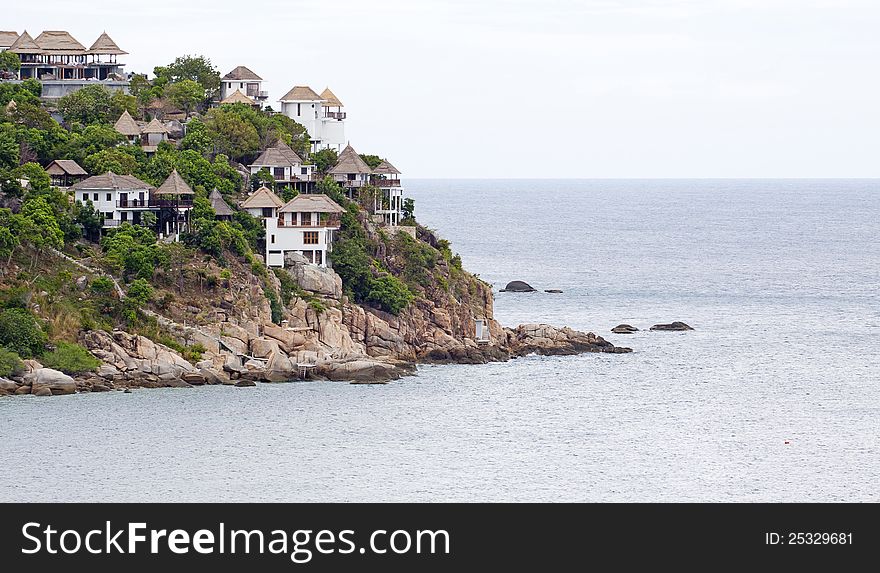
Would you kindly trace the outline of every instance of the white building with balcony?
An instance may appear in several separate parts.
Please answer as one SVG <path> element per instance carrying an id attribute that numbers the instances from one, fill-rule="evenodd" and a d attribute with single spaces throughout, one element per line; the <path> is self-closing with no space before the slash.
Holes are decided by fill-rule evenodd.
<path id="1" fill-rule="evenodd" d="M 308 191 L 314 180 L 313 174 L 314 166 L 306 163 L 296 152 L 283 142 L 279 141 L 272 147 L 266 149 L 261 154 L 249 167 L 251 174 L 256 174 L 262 169 L 267 169 L 278 185 L 294 188 L 299 191 Z"/>
<path id="2" fill-rule="evenodd" d="M 308 86 L 295 86 L 280 99 L 282 113 L 304 126 L 309 134 L 313 151 L 329 148 L 339 150 L 345 143 L 344 122 L 346 117 L 341 101 L 327 88 L 320 96 Z"/>
<path id="3" fill-rule="evenodd" d="M 131 175 L 117 175 L 111 171 L 104 174 L 90 177 L 81 181 L 70 187 L 75 201 L 85 204 L 90 202 L 97 211 L 103 216 L 104 222 L 103 227 L 108 228 L 117 226 L 125 222 L 136 224 L 141 222 L 143 213 L 149 211 L 158 211 L 159 205 L 151 205 L 150 196 L 153 187 Z"/>
<path id="4" fill-rule="evenodd" d="M 267 266 L 284 267 L 286 252 L 298 252 L 310 263 L 323 267 L 328 267 L 328 254 L 331 250 L 334 232 L 339 229 L 340 224 L 339 215 L 344 212 L 343 208 L 323 194 L 300 194 L 285 204 L 268 188 L 262 187 L 242 203 L 241 207 L 254 216 L 262 219 L 266 231 L 265 242 L 265 259 Z"/>
<path id="5" fill-rule="evenodd" d="M 268 92 L 264 89 L 263 84 L 264 80 L 247 67 L 243 66 L 238 66 L 221 78 L 220 91 L 220 102 L 235 103 L 229 99 L 237 91 L 253 102 L 261 108 L 268 97 Z"/>
<path id="6" fill-rule="evenodd" d="M 399 176 L 402 173 L 389 162 L 384 159 L 371 173 L 371 184 L 380 190 L 374 198 L 374 214 L 382 219 L 383 223 L 392 226 L 397 226 L 402 217 L 403 199 L 403 190 Z"/>
<path id="7" fill-rule="evenodd" d="M 70 187 L 74 200 L 83 204 L 90 203 L 103 216 L 105 229 L 119 226 L 124 223 L 141 224 L 144 220 L 143 214 L 150 211 L 156 216 L 157 230 L 162 238 L 176 239 L 188 224 L 194 193 L 178 173 L 174 170 L 158 189 L 130 175 L 118 175 L 112 172 L 90 177 Z"/>

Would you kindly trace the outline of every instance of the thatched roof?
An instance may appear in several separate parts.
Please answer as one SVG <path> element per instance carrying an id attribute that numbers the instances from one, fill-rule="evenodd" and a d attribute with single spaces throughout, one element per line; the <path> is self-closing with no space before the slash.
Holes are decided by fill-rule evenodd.
<path id="1" fill-rule="evenodd" d="M 209 201 L 217 216 L 231 216 L 235 213 L 223 198 L 221 193 L 216 188 L 209 194 Z"/>
<path id="2" fill-rule="evenodd" d="M 249 105 L 254 105 L 254 100 L 242 93 L 240 90 L 236 89 L 234 92 L 225 98 L 219 103 L 226 104 L 243 103 Z"/>
<path id="3" fill-rule="evenodd" d="M 300 194 L 295 197 L 280 209 L 279 213 L 296 212 L 340 213 L 346 212 L 343 208 L 324 194 Z"/>
<path id="4" fill-rule="evenodd" d="M 386 160 L 383 160 L 373 171 L 374 174 L 387 175 L 395 174 L 396 175 L 402 173 Z"/>
<path id="5" fill-rule="evenodd" d="M 308 86 L 294 86 L 287 94 L 280 99 L 280 101 L 320 101 L 323 99 Z"/>
<path id="6" fill-rule="evenodd" d="M 194 195 L 194 192 L 174 168 L 171 173 L 154 193 L 156 195 Z"/>
<path id="7" fill-rule="evenodd" d="M 279 141 L 276 145 L 265 150 L 261 154 L 251 165 L 260 167 L 264 166 L 269 167 L 297 166 L 303 163 L 303 161 L 296 152 L 283 142 Z"/>
<path id="8" fill-rule="evenodd" d="M 26 30 L 16 40 L 9 48 L 9 51 L 18 54 L 39 54 L 42 50 L 36 43 Z"/>
<path id="9" fill-rule="evenodd" d="M 246 209 L 251 208 L 278 208 L 283 206 L 284 202 L 268 188 L 264 187 L 260 187 L 256 192 L 241 203 L 241 207 Z"/>
<path id="10" fill-rule="evenodd" d="M 103 32 L 91 46 L 88 51 L 91 54 L 101 54 L 120 55 L 129 54 L 122 50 L 109 36 L 106 32 Z"/>
<path id="11" fill-rule="evenodd" d="M 223 77 L 222 80 L 237 80 L 246 81 L 251 80 L 262 81 L 262 78 L 260 77 L 247 67 L 243 66 L 238 66 Z"/>
<path id="12" fill-rule="evenodd" d="M 13 45 L 20 35 L 14 31 L 0 31 L 0 46 L 5 47 L 9 47 Z"/>
<path id="13" fill-rule="evenodd" d="M 154 188 L 150 185 L 130 175 L 117 175 L 111 171 L 104 174 L 90 177 L 78 183 L 70 188 L 73 190 L 149 190 Z"/>
<path id="14" fill-rule="evenodd" d="M 168 130 L 158 119 L 154 118 L 141 130 L 141 133 L 147 134 L 152 133 L 159 133 L 168 134 Z"/>
<path id="15" fill-rule="evenodd" d="M 328 86 L 320 95 L 321 99 L 325 100 L 322 105 L 326 107 L 344 107 L 342 103 L 334 93 L 333 93 Z"/>
<path id="16" fill-rule="evenodd" d="M 337 163 L 327 172 L 331 174 L 372 173 L 370 168 L 349 144 L 341 153 L 338 157 Z"/>
<path id="17" fill-rule="evenodd" d="M 45 53 L 66 55 L 73 54 L 81 54 L 85 53 L 85 47 L 74 38 L 66 31 L 44 31 L 33 40 L 41 49 Z"/>
<path id="18" fill-rule="evenodd" d="M 73 160 L 58 159 L 60 160 L 53 160 L 45 169 L 47 173 L 54 175 L 59 175 L 84 176 L 88 174 L 82 167 Z"/>
<path id="19" fill-rule="evenodd" d="M 125 109 L 114 125 L 114 129 L 121 134 L 128 137 L 133 136 L 139 136 L 141 132 L 141 128 L 129 113 Z"/>

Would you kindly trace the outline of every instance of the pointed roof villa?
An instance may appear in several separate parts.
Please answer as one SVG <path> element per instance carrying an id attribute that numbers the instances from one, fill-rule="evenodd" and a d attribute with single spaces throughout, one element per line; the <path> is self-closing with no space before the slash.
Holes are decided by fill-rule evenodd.
<path id="1" fill-rule="evenodd" d="M 66 31 L 44 31 L 33 40 L 42 50 L 45 53 L 61 55 L 77 55 L 85 53 L 86 48 Z"/>
<path id="2" fill-rule="evenodd" d="M 322 101 L 322 97 L 315 92 L 308 86 L 295 86 L 278 101 Z"/>
<path id="3" fill-rule="evenodd" d="M 154 133 L 158 133 L 169 134 L 168 130 L 158 119 L 154 118 L 141 130 L 141 133 L 147 134 Z"/>
<path id="4" fill-rule="evenodd" d="M 249 105 L 255 105 L 255 101 L 241 92 L 238 88 L 234 92 L 225 98 L 219 103 L 226 104 L 243 103 Z"/>
<path id="5" fill-rule="evenodd" d="M 187 195 L 194 195 L 194 192 L 179 174 L 175 168 L 171 173 L 154 193 L 156 195 L 176 195 L 180 196 Z"/>
<path id="6" fill-rule="evenodd" d="M 268 188 L 264 186 L 261 187 L 243 202 L 241 203 L 241 207 L 247 209 L 274 208 L 279 208 L 283 206 L 284 202 Z"/>
<path id="7" fill-rule="evenodd" d="M 296 212 L 311 213 L 311 212 L 326 213 L 342 213 L 346 211 L 335 202 L 327 196 L 323 194 L 299 194 L 282 207 L 278 213 Z"/>
<path id="8" fill-rule="evenodd" d="M 40 47 L 28 33 L 26 29 L 15 41 L 9 48 L 10 52 L 18 54 L 38 54 L 42 51 Z"/>
<path id="9" fill-rule="evenodd" d="M 238 66 L 221 78 L 227 80 L 240 80 L 245 81 L 249 80 L 256 81 L 262 81 L 262 78 L 245 66 Z"/>
<path id="10" fill-rule="evenodd" d="M 139 136 L 141 133 L 141 128 L 129 113 L 127 110 L 124 110 L 114 125 L 114 129 L 121 134 L 128 137 Z"/>
<path id="11" fill-rule="evenodd" d="M 322 105 L 326 107 L 344 107 L 343 103 L 339 100 L 337 96 L 331 91 L 329 87 L 326 87 L 324 91 L 320 95 L 321 99 L 325 100 Z"/>
<path id="12" fill-rule="evenodd" d="M 399 175 L 402 173 L 385 159 L 372 171 L 374 174 L 385 175 Z"/>
<path id="13" fill-rule="evenodd" d="M 99 36 L 89 49 L 87 53 L 94 54 L 121 55 L 129 54 L 127 52 L 123 51 L 109 36 L 105 31 Z"/>
<path id="14" fill-rule="evenodd" d="M 118 175 L 109 170 L 107 173 L 90 177 L 78 183 L 70 188 L 74 190 L 108 189 L 119 190 L 136 190 L 153 189 L 153 187 L 147 183 L 142 181 L 131 175 Z"/>
<path id="15" fill-rule="evenodd" d="M 217 216 L 230 216 L 234 215 L 234 212 L 222 196 L 222 194 L 215 188 L 210 194 L 208 198 Z"/>
<path id="16" fill-rule="evenodd" d="M 303 163 L 302 158 L 291 148 L 282 141 L 279 140 L 274 146 L 266 149 L 261 154 L 251 165 L 258 166 L 272 166 L 276 167 L 287 166 L 295 166 Z"/>
<path id="17" fill-rule="evenodd" d="M 327 172 L 331 174 L 346 174 L 359 173 L 368 174 L 373 173 L 371 169 L 357 153 L 349 143 L 338 157 L 337 163 Z"/>

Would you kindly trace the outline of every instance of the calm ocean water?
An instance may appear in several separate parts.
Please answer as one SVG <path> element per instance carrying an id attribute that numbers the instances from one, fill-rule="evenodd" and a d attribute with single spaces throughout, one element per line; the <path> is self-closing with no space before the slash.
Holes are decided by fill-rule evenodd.
<path id="1" fill-rule="evenodd" d="M 499 365 L 422 367 L 418 376 L 383 386 L 313 383 L 265 385 L 249 389 L 221 387 L 0 400 L 0 462 L 4 479 L 0 501 L 824 501 L 880 501 L 880 181 L 574 181 L 424 180 L 407 182 L 421 221 L 451 240 L 468 268 L 499 288 L 514 278 L 565 293 L 497 294 L 496 318 L 506 325 L 539 321 L 591 330 L 634 349 L 634 354 L 524 358 Z M 640 327 L 680 319 L 697 328 L 694 332 L 611 335 L 609 329 L 622 321 Z"/>

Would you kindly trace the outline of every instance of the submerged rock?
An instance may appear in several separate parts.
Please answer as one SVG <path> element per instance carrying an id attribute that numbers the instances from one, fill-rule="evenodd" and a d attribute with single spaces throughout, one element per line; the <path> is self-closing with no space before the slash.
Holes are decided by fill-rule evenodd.
<path id="1" fill-rule="evenodd" d="M 563 293 L 563 291 L 558 289 L 545 289 L 544 292 L 547 293 L 552 293 L 556 294 Z"/>
<path id="2" fill-rule="evenodd" d="M 507 284 L 505 288 L 499 292 L 537 292 L 531 285 L 522 281 L 512 281 Z"/>
<path id="3" fill-rule="evenodd" d="M 633 352 L 631 348 L 617 347 L 596 334 L 577 331 L 567 327 L 560 328 L 544 324 L 525 324 L 509 331 L 509 341 L 514 355 L 519 356 L 535 353 L 542 355 L 571 355 L 588 352 L 619 353 Z"/>
<path id="4" fill-rule="evenodd" d="M 668 324 L 657 324 L 651 327 L 650 330 L 655 331 L 684 331 L 695 330 L 684 322 L 676 321 Z"/>
<path id="5" fill-rule="evenodd" d="M 628 324 L 621 324 L 611 329 L 611 332 L 617 334 L 631 334 L 635 332 L 639 331 L 639 329 Z"/>

